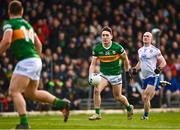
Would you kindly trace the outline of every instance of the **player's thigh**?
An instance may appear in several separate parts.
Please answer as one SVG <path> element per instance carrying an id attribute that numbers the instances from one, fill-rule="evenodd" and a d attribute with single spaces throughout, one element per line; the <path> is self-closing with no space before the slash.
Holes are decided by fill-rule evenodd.
<path id="1" fill-rule="evenodd" d="M 10 96 L 12 93 L 13 92 L 22 92 L 20 93 L 24 92 L 24 91 L 28 86 L 30 82 L 30 79 L 26 76 L 17 74 L 13 74 L 10 82 L 9 91 Z"/>
<path id="2" fill-rule="evenodd" d="M 39 80 L 30 80 L 30 82 L 28 86 L 28 88 L 27 86 L 24 92 L 24 94 L 26 97 L 30 97 L 35 95 L 35 93 L 37 90 L 39 86 Z"/>
<path id="3" fill-rule="evenodd" d="M 98 84 L 95 88 L 94 86 L 94 90 L 100 92 L 107 86 L 108 86 L 108 81 L 104 78 L 102 76 L 100 84 Z"/>
<path id="4" fill-rule="evenodd" d="M 144 88 L 142 91 L 142 97 L 141 95 L 142 101 L 144 101 L 145 95 L 146 97 L 145 90 Z"/>
<path id="5" fill-rule="evenodd" d="M 119 96 L 121 96 L 122 92 L 122 84 L 117 84 L 119 85 L 113 85 L 112 88 L 113 95 L 116 97 Z"/>
<path id="6" fill-rule="evenodd" d="M 155 93 L 155 86 L 150 85 L 148 84 L 146 89 L 145 92 L 148 97 L 150 100 L 154 97 Z"/>

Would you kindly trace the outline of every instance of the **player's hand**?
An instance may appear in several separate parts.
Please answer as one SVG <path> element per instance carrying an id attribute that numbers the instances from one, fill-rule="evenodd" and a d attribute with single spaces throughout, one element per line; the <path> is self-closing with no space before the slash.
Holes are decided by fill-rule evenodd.
<path id="1" fill-rule="evenodd" d="M 137 71 L 135 67 L 132 67 L 129 71 L 129 72 L 131 76 L 136 75 L 137 75 L 138 72 Z"/>
<path id="2" fill-rule="evenodd" d="M 161 73 L 161 69 L 160 68 L 156 68 L 154 71 L 156 75 L 157 74 Z"/>

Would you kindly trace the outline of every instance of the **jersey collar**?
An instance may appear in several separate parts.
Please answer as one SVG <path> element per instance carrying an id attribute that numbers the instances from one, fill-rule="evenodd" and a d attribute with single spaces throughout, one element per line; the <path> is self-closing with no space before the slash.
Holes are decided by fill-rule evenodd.
<path id="1" fill-rule="evenodd" d="M 145 48 L 148 48 L 152 46 L 152 44 L 147 45 L 149 46 L 144 45 Z"/>
<path id="2" fill-rule="evenodd" d="M 14 17 L 10 17 L 10 19 L 22 19 L 22 17 L 20 16 L 12 16 Z"/>
<path id="3" fill-rule="evenodd" d="M 112 42 L 111 40 L 109 47 L 105 47 L 103 41 L 102 44 L 103 48 L 108 49 L 112 46 Z"/>

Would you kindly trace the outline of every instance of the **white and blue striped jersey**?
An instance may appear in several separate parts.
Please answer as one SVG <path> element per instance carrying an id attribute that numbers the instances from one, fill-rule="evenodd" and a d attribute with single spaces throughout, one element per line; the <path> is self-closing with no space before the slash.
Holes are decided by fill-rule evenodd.
<path id="1" fill-rule="evenodd" d="M 138 51 L 138 52 L 140 63 L 141 70 L 143 79 L 145 79 L 149 77 L 159 76 L 156 74 L 155 74 L 154 70 L 156 69 L 158 56 L 161 56 L 161 53 L 159 49 L 152 45 L 151 45 L 147 47 L 145 46 L 141 47 Z"/>

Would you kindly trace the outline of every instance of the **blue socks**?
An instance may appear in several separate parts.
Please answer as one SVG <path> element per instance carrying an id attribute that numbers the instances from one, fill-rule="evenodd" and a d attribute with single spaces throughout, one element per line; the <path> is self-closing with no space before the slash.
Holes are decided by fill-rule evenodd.
<path id="1" fill-rule="evenodd" d="M 148 117 L 148 112 L 144 112 L 144 117 Z"/>

